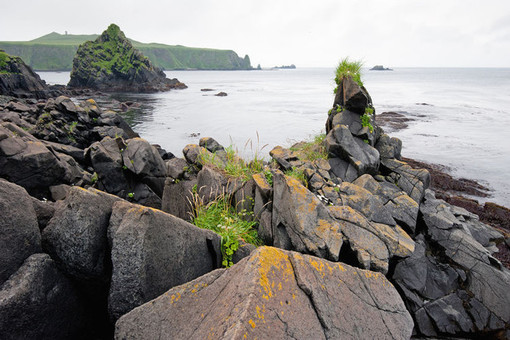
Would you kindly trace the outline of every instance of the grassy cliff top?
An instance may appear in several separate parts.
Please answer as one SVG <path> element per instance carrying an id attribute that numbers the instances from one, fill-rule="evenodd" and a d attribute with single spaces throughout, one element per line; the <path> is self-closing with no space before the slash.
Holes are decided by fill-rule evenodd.
<path id="1" fill-rule="evenodd" d="M 99 36 L 99 34 L 82 35 L 70 34 L 62 34 L 55 32 L 50 33 L 29 41 L 0 41 L 0 43 L 5 44 L 30 45 L 58 45 L 77 46 L 87 41 L 95 41 Z M 180 45 L 170 45 L 159 43 L 144 43 L 128 38 L 134 47 L 166 48 L 171 47 L 175 49 L 188 49 L 218 51 L 232 51 L 230 50 L 224 50 L 212 48 L 191 47 Z"/>

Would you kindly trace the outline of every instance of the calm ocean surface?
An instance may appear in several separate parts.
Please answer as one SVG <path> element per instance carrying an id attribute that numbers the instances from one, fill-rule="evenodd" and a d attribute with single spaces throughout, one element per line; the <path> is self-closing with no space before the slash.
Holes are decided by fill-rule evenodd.
<path id="1" fill-rule="evenodd" d="M 125 115 L 129 122 L 142 137 L 181 157 L 184 145 L 198 142 L 200 137 L 212 136 L 225 146 L 234 144 L 242 155 L 249 157 L 257 150 L 268 159 L 268 152 L 276 145 L 289 146 L 295 142 L 309 138 L 323 131 L 326 118 L 333 101 L 333 68 L 299 68 L 294 70 L 254 71 L 167 71 L 168 77 L 176 78 L 188 85 L 188 89 L 148 95 L 130 95 L 116 96 L 120 101 L 132 100 L 142 104 L 142 112 Z M 418 68 L 397 68 L 392 71 L 364 71 L 362 76 L 365 86 L 371 95 L 377 112 L 391 111 L 400 112 L 413 119 L 407 129 L 388 133 L 403 140 L 403 156 L 448 166 L 452 175 L 476 180 L 493 190 L 489 200 L 510 208 L 510 69 Z M 66 84 L 69 78 L 69 72 L 38 72 L 49 84 Z M 228 93 L 227 97 L 213 96 L 220 91 Z M 213 92 L 201 92 L 205 88 L 213 89 Z"/>

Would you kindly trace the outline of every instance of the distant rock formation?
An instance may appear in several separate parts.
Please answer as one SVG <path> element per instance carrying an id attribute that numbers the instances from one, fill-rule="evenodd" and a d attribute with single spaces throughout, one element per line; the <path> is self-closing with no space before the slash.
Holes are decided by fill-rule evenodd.
<path id="1" fill-rule="evenodd" d="M 23 98 L 24 97 L 29 97 L 44 98 L 48 97 L 49 92 L 49 88 L 46 84 L 30 67 L 26 65 L 20 57 L 11 56 L 0 49 L 0 94 Z"/>
<path id="2" fill-rule="evenodd" d="M 285 65 L 272 67 L 274 68 L 272 69 L 296 69 L 296 66 L 293 64 L 289 65 Z"/>
<path id="3" fill-rule="evenodd" d="M 375 66 L 370 69 L 370 70 L 383 71 L 393 71 L 393 69 L 387 68 L 386 68 L 382 65 L 375 65 Z"/>
<path id="4" fill-rule="evenodd" d="M 79 47 L 73 62 L 73 68 L 68 86 L 76 88 L 90 88 L 108 92 L 149 92 L 166 91 L 178 88 L 186 88 L 184 84 L 175 79 L 167 79 L 163 70 L 154 66 L 139 50 L 135 49 L 117 25 L 112 24 L 94 41 L 87 41 Z"/>

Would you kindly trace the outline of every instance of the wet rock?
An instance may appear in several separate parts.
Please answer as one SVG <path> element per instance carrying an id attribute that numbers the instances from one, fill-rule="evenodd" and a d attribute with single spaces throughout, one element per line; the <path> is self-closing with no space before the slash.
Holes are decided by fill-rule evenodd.
<path id="1" fill-rule="evenodd" d="M 376 174 L 379 167 L 379 153 L 376 149 L 365 143 L 361 139 L 353 137 L 347 126 L 343 125 L 337 125 L 327 135 L 325 141 L 326 149 L 330 155 L 330 156 L 337 157 L 347 162 L 355 168 L 359 176 L 365 173 Z"/>
<path id="2" fill-rule="evenodd" d="M 64 269 L 66 274 L 77 279 L 93 281 L 108 281 L 110 273 L 107 240 L 107 231 L 113 203 L 121 198 L 93 189 L 87 190 L 77 187 L 72 187 L 65 200 L 58 204 L 54 215 L 42 233 L 43 245 L 45 249 Z"/>
<path id="3" fill-rule="evenodd" d="M 184 178 L 186 173 L 189 169 L 189 166 L 185 159 L 181 158 L 172 158 L 172 159 L 165 161 L 167 171 L 167 175 L 175 180 L 176 179 L 180 180 Z"/>
<path id="4" fill-rule="evenodd" d="M 216 270 L 193 281 L 174 288 L 150 302 L 143 305 L 120 318 L 116 325 L 115 338 L 152 338 L 162 336 L 170 339 L 177 335 L 183 338 L 195 337 L 200 338 L 269 338 L 328 339 L 348 337 L 356 338 L 407 339 L 411 336 L 413 322 L 396 291 L 383 275 L 354 268 L 314 257 L 267 247 L 260 247 L 247 258 L 228 270 Z"/>
<path id="5" fill-rule="evenodd" d="M 216 233 L 196 227 L 176 217 L 157 210 L 136 205 L 125 202 L 119 202 L 114 205 L 108 232 L 111 248 L 111 256 L 113 267 L 113 271 L 108 302 L 110 317 L 114 320 L 138 306 L 158 296 L 174 286 L 185 283 L 219 267 L 221 261 L 220 238 Z"/>
<path id="6" fill-rule="evenodd" d="M 38 221 L 36 213 L 33 207 L 32 200 L 24 188 L 4 180 L 0 178 L 0 285 L 8 279 L 10 275 L 16 272 L 26 258 L 33 254 L 41 251 L 41 238 L 38 225 Z"/>
<path id="7" fill-rule="evenodd" d="M 294 250 L 337 261 L 342 247 L 342 236 L 339 225 L 331 216 L 327 208 L 320 202 L 318 198 L 309 191 L 296 179 L 286 176 L 280 172 L 276 172 L 273 177 L 273 188 L 274 192 L 273 199 L 272 224 L 273 245 L 283 249 Z"/>
<path id="8" fill-rule="evenodd" d="M 85 316 L 76 291 L 70 280 L 58 270 L 56 265 L 47 254 L 34 254 L 27 259 L 15 274 L 10 277 L 0 288 L 0 333 L 3 339 L 59 339 L 82 338 L 87 334 L 84 324 Z"/>

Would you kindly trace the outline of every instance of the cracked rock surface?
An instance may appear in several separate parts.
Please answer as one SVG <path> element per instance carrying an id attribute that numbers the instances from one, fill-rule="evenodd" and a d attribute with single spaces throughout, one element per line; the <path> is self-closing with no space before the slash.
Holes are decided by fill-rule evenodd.
<path id="1" fill-rule="evenodd" d="M 269 247 L 260 247 L 237 265 L 228 270 L 216 270 L 195 280 L 174 288 L 157 298 L 137 308 L 120 318 L 116 325 L 115 339 L 169 339 L 177 337 L 185 339 L 214 338 L 241 339 L 245 338 L 302 339 L 407 339 L 411 336 L 413 322 L 395 288 L 382 274 L 359 269 L 310 256 Z"/>

